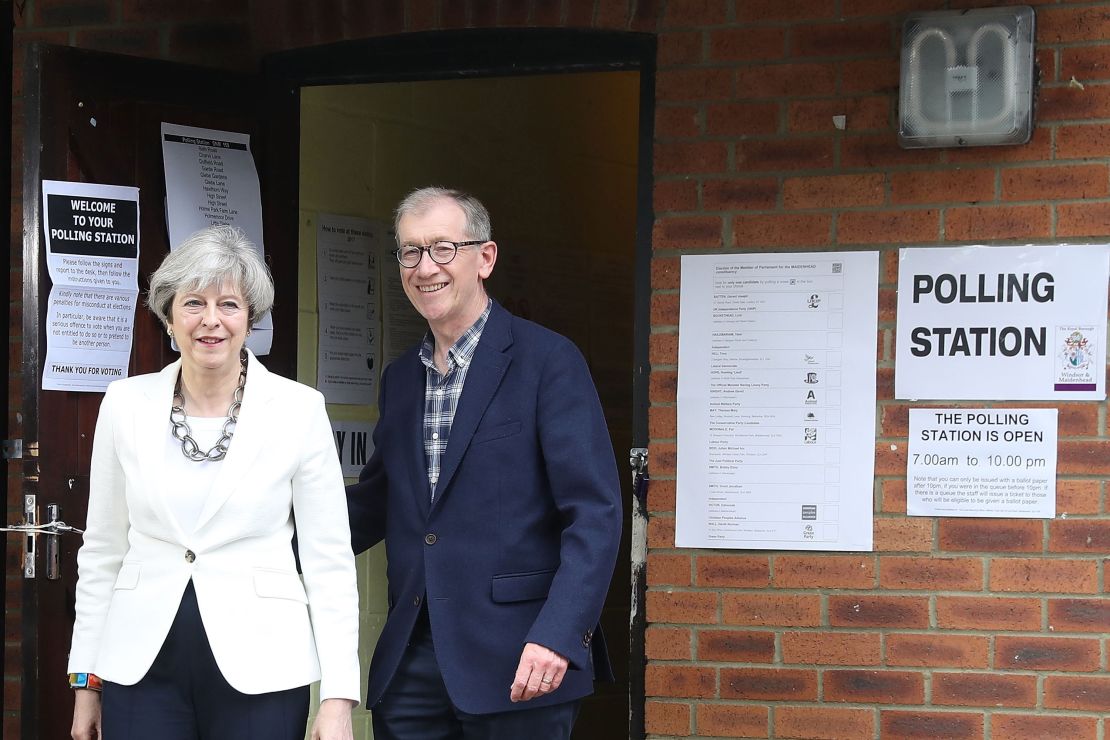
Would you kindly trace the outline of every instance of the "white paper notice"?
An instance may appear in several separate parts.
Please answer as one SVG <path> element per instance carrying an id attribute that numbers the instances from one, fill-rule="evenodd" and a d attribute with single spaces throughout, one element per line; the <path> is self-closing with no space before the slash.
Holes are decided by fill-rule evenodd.
<path id="1" fill-rule="evenodd" d="M 1051 246 L 932 248 L 905 248 L 900 250 L 897 320 L 895 396 L 900 399 L 1065 400 L 1103 400 L 1106 396 L 1107 285 L 1110 274 L 1110 246 Z"/>
<path id="2" fill-rule="evenodd" d="M 380 318 L 378 307 L 378 251 L 374 245 L 380 238 L 380 229 L 366 219 L 323 214 L 319 214 L 317 221 L 317 271 L 319 315 L 319 338 L 317 387 L 325 396 L 327 403 L 371 405 L 376 403 L 376 381 L 380 368 L 379 350 Z"/>
<path id="3" fill-rule="evenodd" d="M 46 318 L 47 347 L 42 382 L 43 390 L 102 392 L 112 380 L 127 377 L 138 291 L 137 279 L 139 248 L 138 188 L 43 180 L 44 214 L 48 271 L 52 282 Z"/>
<path id="4" fill-rule="evenodd" d="M 372 434 L 375 424 L 367 422 L 332 421 L 331 426 L 344 477 L 357 477 L 369 459 L 374 449 Z"/>
<path id="5" fill-rule="evenodd" d="M 386 366 L 420 341 L 428 330 L 427 321 L 415 310 L 404 291 L 400 276 L 402 271 L 395 258 L 390 252 L 391 246 L 383 247 L 381 254 L 381 275 L 383 322 L 383 362 Z"/>
<path id="6" fill-rule="evenodd" d="M 678 461 L 676 545 L 682 547 L 871 551 L 875 421 L 878 252 L 682 256 L 678 396 Z"/>
<path id="7" fill-rule="evenodd" d="M 253 243 L 264 258 L 264 246 L 259 182 L 247 134 L 191 127 L 162 122 L 161 130 L 166 186 L 166 213 L 171 250 L 201 228 L 225 224 L 239 227 Z M 254 327 L 246 345 L 257 355 L 268 354 L 272 345 L 273 327 L 272 317 L 268 314 Z"/>
<path id="8" fill-rule="evenodd" d="M 909 454 L 907 468 L 907 513 L 912 516 L 993 517 L 1016 518 L 1054 518 L 1058 411 L 1054 409 L 955 409 L 920 408 L 910 410 Z"/>

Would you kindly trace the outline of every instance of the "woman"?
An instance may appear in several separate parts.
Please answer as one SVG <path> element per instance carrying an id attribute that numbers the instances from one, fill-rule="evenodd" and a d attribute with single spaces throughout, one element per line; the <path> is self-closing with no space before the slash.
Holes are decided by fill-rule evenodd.
<path id="1" fill-rule="evenodd" d="M 160 372 L 111 383 L 100 408 L 93 446 L 87 528 L 78 558 L 76 616 L 69 668 L 76 691 L 72 738 L 144 739 L 302 740 L 306 726 L 310 683 L 320 678 L 321 704 L 311 737 L 326 740 L 351 739 L 351 709 L 359 699 L 360 681 L 357 646 L 358 602 L 342 476 L 321 394 L 270 372 L 243 346 L 253 324 L 271 309 L 274 290 L 268 270 L 244 235 L 229 226 L 200 230 L 167 257 L 151 279 L 148 304 L 180 349 L 181 358 Z M 295 517 L 303 582 L 298 576 L 292 545 Z"/>

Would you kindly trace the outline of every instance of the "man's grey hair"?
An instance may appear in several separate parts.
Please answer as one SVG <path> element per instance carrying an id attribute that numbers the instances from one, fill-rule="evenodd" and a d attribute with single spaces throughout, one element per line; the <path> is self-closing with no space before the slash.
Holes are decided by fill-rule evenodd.
<path id="1" fill-rule="evenodd" d="M 488 241 L 492 238 L 491 220 L 487 209 L 476 197 L 456 189 L 431 186 L 417 189 L 408 194 L 396 208 L 394 222 L 394 234 L 398 233 L 398 228 L 401 218 L 408 215 L 417 216 L 423 214 L 441 200 L 451 200 L 461 208 L 465 216 L 466 239 Z"/>
<path id="2" fill-rule="evenodd" d="M 247 302 L 252 323 L 259 321 L 271 310 L 274 298 L 274 285 L 269 270 L 251 242 L 240 229 L 224 224 L 199 230 L 190 236 L 168 255 L 151 277 L 147 301 L 148 307 L 164 325 L 169 325 L 174 297 L 181 292 L 203 290 L 211 286 L 232 285 L 239 291 Z"/>

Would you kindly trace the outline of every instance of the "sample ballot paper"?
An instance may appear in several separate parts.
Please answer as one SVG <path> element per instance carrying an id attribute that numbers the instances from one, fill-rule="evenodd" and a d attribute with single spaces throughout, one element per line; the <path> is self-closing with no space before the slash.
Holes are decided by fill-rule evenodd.
<path id="1" fill-rule="evenodd" d="M 676 547 L 871 551 L 875 421 L 878 252 L 792 254 L 692 255 L 682 256 L 679 353 Z"/>

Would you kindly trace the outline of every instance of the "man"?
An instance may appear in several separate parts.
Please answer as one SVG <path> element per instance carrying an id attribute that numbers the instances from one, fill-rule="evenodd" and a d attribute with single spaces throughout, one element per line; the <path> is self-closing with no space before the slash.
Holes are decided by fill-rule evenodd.
<path id="1" fill-rule="evenodd" d="M 592 692 L 593 678 L 611 679 L 611 670 L 597 623 L 612 573 L 623 520 L 616 468 L 603 414 L 584 359 L 568 339 L 509 313 L 489 298 L 483 285 L 496 264 L 497 246 L 491 239 L 489 214 L 477 199 L 457 191 L 428 187 L 411 193 L 397 208 L 395 223 L 401 279 L 408 298 L 430 326 L 424 340 L 386 368 L 382 378 L 374 455 L 347 495 L 355 553 L 386 539 L 390 611 L 371 664 L 367 699 L 377 740 L 431 738 L 568 738 L 582 697 Z"/>

